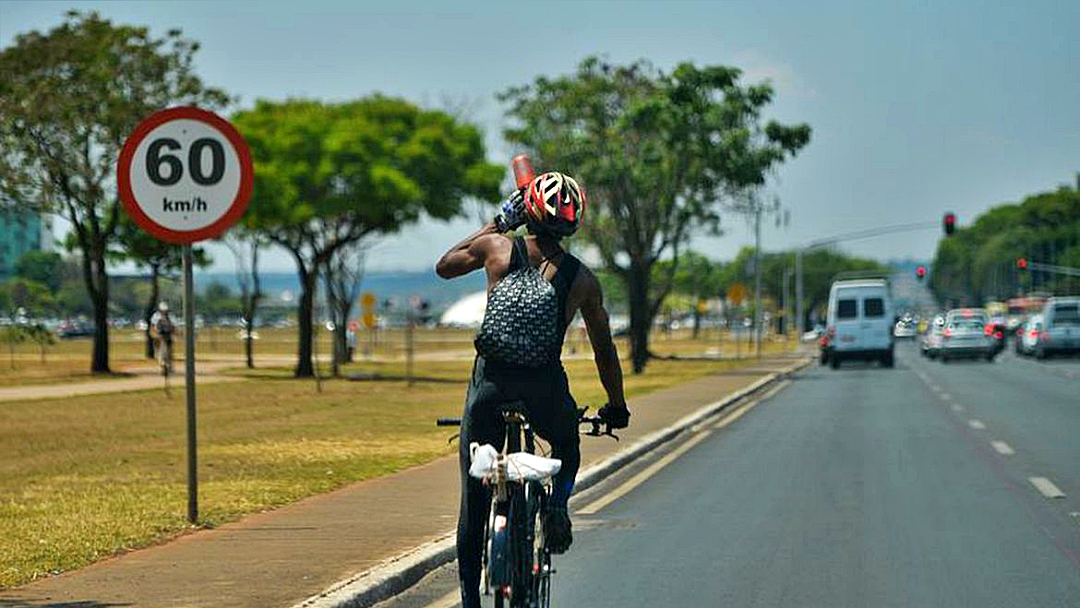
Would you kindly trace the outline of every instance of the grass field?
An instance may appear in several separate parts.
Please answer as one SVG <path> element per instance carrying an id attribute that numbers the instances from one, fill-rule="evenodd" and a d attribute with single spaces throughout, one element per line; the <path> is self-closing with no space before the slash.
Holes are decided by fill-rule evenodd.
<path id="1" fill-rule="evenodd" d="M 73 399 L 0 403 L 0 542 L 0 587 L 14 586 L 51 573 L 76 568 L 115 553 L 152 544 L 191 529 L 184 520 L 186 499 L 184 401 L 179 390 L 169 399 L 158 390 L 89 396 Z M 323 382 L 320 393 L 312 381 L 291 380 L 288 364 L 254 370 L 238 369 L 234 373 L 254 376 L 258 381 L 206 385 L 199 389 L 200 496 L 203 525 L 212 526 L 351 483 L 426 462 L 450 451 L 444 430 L 432 425 L 433 418 L 460 413 L 470 359 L 416 361 L 415 374 L 444 382 L 420 381 L 410 388 L 400 381 L 355 382 L 336 380 Z M 736 361 L 658 361 L 651 362 L 646 374 L 626 376 L 627 391 L 630 396 L 677 384 L 736 365 Z M 574 394 L 582 405 L 600 405 L 605 399 L 591 360 L 578 358 L 566 362 Z M 400 375 L 405 363 L 392 355 L 395 347 L 386 344 L 383 360 L 361 362 L 346 369 Z M 468 334 L 430 335 L 421 352 L 468 348 Z M 703 346 L 678 337 L 657 339 L 657 352 L 700 352 Z M 56 357 L 74 361 L 75 353 L 61 352 Z"/>

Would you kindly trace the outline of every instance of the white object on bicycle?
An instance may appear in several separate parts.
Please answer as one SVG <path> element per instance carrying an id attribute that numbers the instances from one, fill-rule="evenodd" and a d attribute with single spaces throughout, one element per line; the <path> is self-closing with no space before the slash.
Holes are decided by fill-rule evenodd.
<path id="1" fill-rule="evenodd" d="M 543 457 L 525 452 L 517 452 L 505 456 L 507 476 L 508 481 L 537 481 L 553 477 L 561 468 L 561 460 Z M 474 441 L 470 446 L 471 465 L 469 470 L 470 476 L 480 479 L 486 479 L 496 474 L 500 453 L 490 444 L 481 445 Z"/>

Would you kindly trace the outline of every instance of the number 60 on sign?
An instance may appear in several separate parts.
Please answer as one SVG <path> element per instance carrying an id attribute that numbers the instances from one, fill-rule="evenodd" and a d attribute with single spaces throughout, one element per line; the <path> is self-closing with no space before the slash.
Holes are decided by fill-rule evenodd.
<path id="1" fill-rule="evenodd" d="M 245 142 L 232 125 L 212 112 L 192 107 L 178 107 L 160 111 L 145 119 L 128 138 L 121 151 L 118 166 L 118 190 L 126 210 L 139 226 L 155 237 L 168 242 L 186 244 L 216 237 L 227 229 L 243 215 L 251 192 L 253 177 L 251 155 Z"/>

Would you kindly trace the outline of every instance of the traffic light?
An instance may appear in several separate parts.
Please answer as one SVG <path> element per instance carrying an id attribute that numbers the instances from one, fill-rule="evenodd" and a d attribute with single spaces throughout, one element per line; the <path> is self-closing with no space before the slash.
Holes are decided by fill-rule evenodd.
<path id="1" fill-rule="evenodd" d="M 1022 271 L 1026 271 L 1028 268 L 1028 262 L 1026 258 L 1022 257 L 1017 259 L 1016 264 L 1017 268 Z"/>
<path id="2" fill-rule="evenodd" d="M 952 212 L 947 212 L 943 218 L 943 226 L 946 236 L 950 236 L 954 234 L 955 230 L 956 215 Z"/>
<path id="3" fill-rule="evenodd" d="M 918 280 L 921 281 L 925 278 L 927 274 L 927 270 L 925 266 L 919 265 L 916 269 L 915 273 Z"/>

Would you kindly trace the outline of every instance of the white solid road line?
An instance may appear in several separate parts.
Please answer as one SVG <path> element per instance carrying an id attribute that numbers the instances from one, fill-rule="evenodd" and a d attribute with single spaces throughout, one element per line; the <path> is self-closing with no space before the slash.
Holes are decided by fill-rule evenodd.
<path id="1" fill-rule="evenodd" d="M 1011 455 L 1015 454 L 1014 450 L 1007 443 L 1003 441 L 992 441 L 991 443 L 994 449 L 999 453 L 1003 455 Z"/>
<path id="2" fill-rule="evenodd" d="M 1028 477 L 1029 481 L 1047 498 L 1064 498 L 1065 494 L 1054 484 L 1048 479 L 1044 477 Z"/>
<path id="3" fill-rule="evenodd" d="M 982 430 L 986 429 L 985 424 L 979 420 L 975 419 L 968 420 L 968 423 L 971 428 L 978 430 Z"/>

